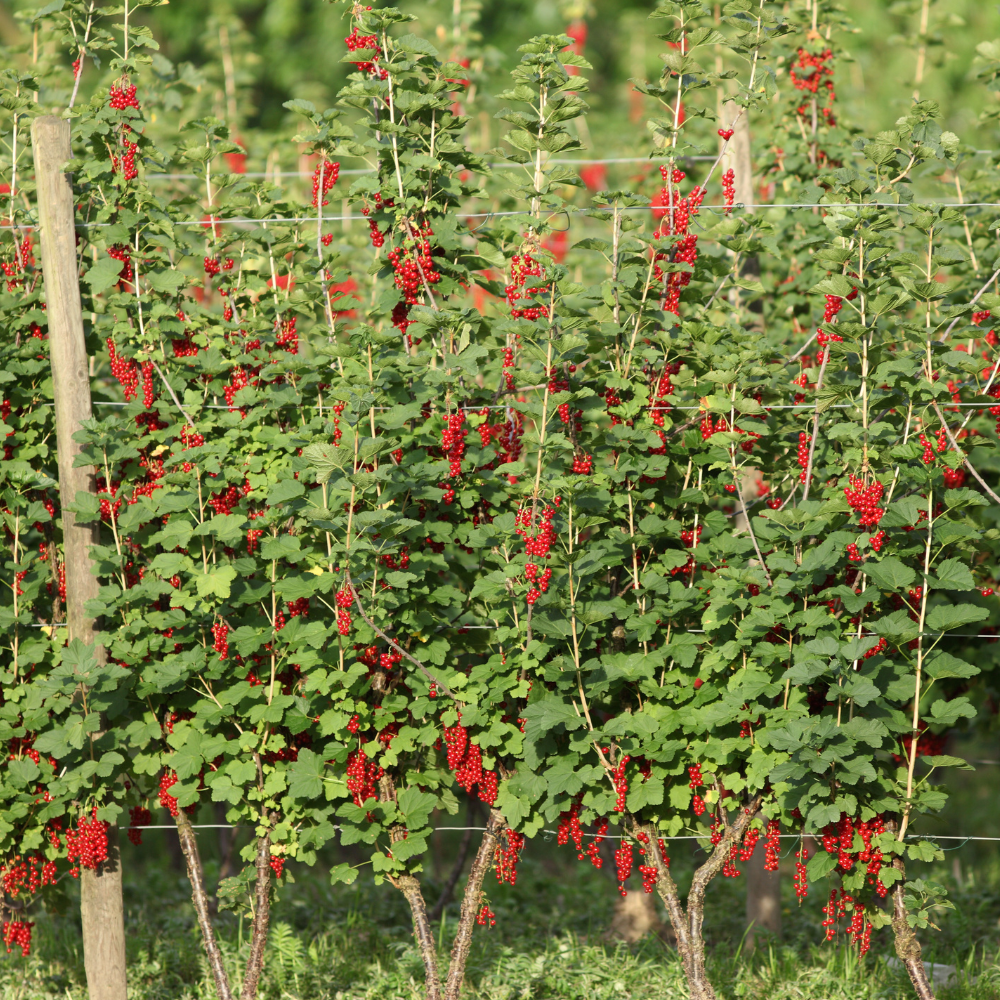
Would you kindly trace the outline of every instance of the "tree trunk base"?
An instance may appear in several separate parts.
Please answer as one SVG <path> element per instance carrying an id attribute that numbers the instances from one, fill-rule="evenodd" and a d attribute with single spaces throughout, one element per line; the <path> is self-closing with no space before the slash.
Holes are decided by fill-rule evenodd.
<path id="1" fill-rule="evenodd" d="M 665 941 L 672 943 L 675 939 L 673 932 L 661 919 L 655 905 L 654 896 L 641 891 L 631 891 L 616 903 L 613 918 L 606 934 L 608 941 L 623 941 L 630 944 L 637 942 L 649 934 L 653 934 Z"/>

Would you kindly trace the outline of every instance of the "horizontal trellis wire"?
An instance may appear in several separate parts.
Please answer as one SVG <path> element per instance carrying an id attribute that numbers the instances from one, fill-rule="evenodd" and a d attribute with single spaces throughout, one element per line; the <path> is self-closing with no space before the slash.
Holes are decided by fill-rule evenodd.
<path id="1" fill-rule="evenodd" d="M 967 842 L 1000 842 L 1000 837 L 918 834 L 908 834 L 904 839 L 939 840 L 961 840 Z M 431 832 L 454 831 L 460 832 L 469 831 L 486 831 L 488 827 L 476 826 L 445 826 L 433 828 Z M 226 824 L 191 824 L 192 829 L 250 829 L 252 827 Z M 676 841 L 689 840 L 699 841 L 710 839 L 710 834 L 703 835 L 664 835 L 659 839 Z M 136 831 L 157 830 L 177 830 L 176 825 L 168 824 L 151 825 L 142 826 L 132 826 L 128 828 Z M 780 834 L 778 838 L 798 840 L 803 836 L 815 836 L 815 834 Z M 602 839 L 632 839 L 627 836 L 607 834 L 601 834 Z M 558 835 L 558 831 L 543 829 L 541 833 Z M 594 836 L 592 833 L 584 836 Z"/>

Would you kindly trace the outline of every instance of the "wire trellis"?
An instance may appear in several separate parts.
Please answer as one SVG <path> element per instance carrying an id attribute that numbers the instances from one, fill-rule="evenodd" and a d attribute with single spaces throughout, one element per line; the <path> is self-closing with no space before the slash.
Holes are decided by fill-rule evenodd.
<path id="1" fill-rule="evenodd" d="M 904 839 L 931 840 L 960 840 L 966 842 L 1000 842 L 1000 837 L 923 834 L 907 834 Z M 474 831 L 486 832 L 487 826 L 442 826 L 433 828 L 431 832 L 460 832 Z M 214 824 L 191 824 L 191 829 L 222 829 L 233 830 L 254 828 L 246 825 Z M 659 839 L 674 841 L 702 841 L 710 839 L 710 833 L 702 835 L 664 835 Z M 177 830 L 176 824 L 152 824 L 143 826 L 132 826 L 128 828 L 142 832 L 148 830 Z M 627 835 L 602 834 L 602 840 L 634 839 Z M 780 834 L 778 839 L 789 840 L 800 840 L 803 834 Z M 557 836 L 558 830 L 542 829 L 540 833 Z M 817 833 L 804 836 L 819 836 Z M 341 827 L 334 827 L 339 831 Z"/>
<path id="2" fill-rule="evenodd" d="M 965 210 L 975 208 L 989 208 L 1000 209 L 1000 202 L 960 202 L 948 200 L 928 200 L 912 203 L 883 202 L 835 203 L 806 202 L 788 203 L 781 202 L 737 203 L 731 206 L 702 204 L 698 211 L 719 214 L 728 214 L 734 210 L 754 212 L 776 209 L 823 209 L 827 210 L 844 209 L 887 208 L 919 210 L 923 208 L 950 207 Z M 358 221 L 366 217 L 354 214 L 308 216 L 226 217 L 213 215 L 205 219 L 173 220 L 172 225 L 180 227 L 198 227 L 217 230 L 227 225 L 243 227 L 252 225 L 283 224 L 295 225 L 342 221 Z M 485 219 L 523 217 L 527 219 L 535 218 L 529 210 L 494 210 L 482 212 L 455 212 L 455 217 L 461 219 Z M 545 209 L 545 214 L 553 216 L 591 215 L 594 211 L 607 211 L 603 206 Z M 667 213 L 664 205 L 619 206 L 619 212 L 651 212 L 661 216 Z M 97 229 L 121 225 L 113 222 L 76 222 L 77 229 Z M 19 225 L 3 224 L 0 231 L 20 231 L 38 226 L 36 220 Z"/>

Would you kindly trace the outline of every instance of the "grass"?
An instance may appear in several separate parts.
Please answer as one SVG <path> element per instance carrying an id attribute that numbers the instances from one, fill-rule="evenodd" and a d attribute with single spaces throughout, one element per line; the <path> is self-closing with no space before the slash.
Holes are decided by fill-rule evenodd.
<path id="1" fill-rule="evenodd" d="M 631 947 L 604 938 L 617 897 L 608 864 L 599 872 L 551 843 L 533 842 L 526 853 L 515 888 L 486 882 L 498 927 L 477 930 L 468 972 L 467 997 L 482 1000 L 529 998 L 560 1000 L 665 1000 L 687 996 L 676 952 L 653 936 Z M 283 887 L 274 910 L 262 997 L 274 1000 L 417 1000 L 421 997 L 422 970 L 403 897 L 387 885 L 376 887 L 363 877 L 353 887 L 327 885 L 320 870 L 298 870 L 298 882 Z M 790 878 L 785 878 L 785 939 L 750 956 L 741 952 L 744 880 L 717 880 L 710 889 L 706 916 L 711 974 L 721 996 L 771 1000 L 875 1000 L 913 996 L 904 974 L 886 961 L 893 953 L 887 932 L 875 935 L 870 955 L 861 961 L 853 949 L 824 944 L 820 925 L 822 894 L 814 890 L 801 908 L 793 905 Z M 192 1000 L 214 996 L 190 906 L 186 879 L 168 861 L 163 831 L 148 831 L 145 848 L 124 847 L 130 995 L 137 1000 Z M 924 933 L 925 959 L 958 966 L 960 982 L 939 991 L 940 1000 L 985 1000 L 1000 997 L 998 922 L 1000 918 L 1000 861 L 984 858 L 956 884 L 947 862 L 928 874 L 948 883 L 956 909 L 942 913 L 939 933 Z M 69 886 L 62 912 L 38 913 L 33 954 L 25 960 L 17 953 L 0 961 L 1 1000 L 83 999 L 86 995 L 74 883 Z M 221 941 L 234 983 L 247 951 L 246 933 L 236 918 L 226 913 L 219 921 Z M 438 928 L 441 959 L 448 955 L 458 904 L 451 904 Z M 437 855 L 443 870 L 454 853 L 453 834 L 438 834 Z M 686 847 L 675 852 L 674 866 L 682 882 L 693 867 Z M 427 899 L 434 901 L 444 870 L 428 873 Z M 202 834 L 205 854 L 211 856 L 210 834 Z M 207 860 L 210 881 L 217 862 Z"/>

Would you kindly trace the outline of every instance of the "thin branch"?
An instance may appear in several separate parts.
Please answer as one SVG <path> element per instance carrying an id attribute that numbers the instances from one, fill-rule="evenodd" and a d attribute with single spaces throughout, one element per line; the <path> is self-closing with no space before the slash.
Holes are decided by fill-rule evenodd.
<path id="1" fill-rule="evenodd" d="M 997 269 L 982 287 L 970 301 L 968 307 L 973 306 L 984 293 L 989 289 L 990 285 L 1000 277 L 1000 269 Z M 957 324 L 962 314 L 954 318 L 939 339 L 939 342 L 946 340 L 951 331 Z"/>
<path id="2" fill-rule="evenodd" d="M 160 377 L 168 391 L 168 392 L 178 409 L 184 417 L 189 427 L 194 429 L 195 425 L 194 422 L 184 409 L 177 396 L 167 379 L 164 373 L 153 359 L 150 357 L 150 361 L 156 371 Z"/>
<path id="3" fill-rule="evenodd" d="M 820 403 L 819 394 L 821 390 L 826 368 L 830 355 L 830 349 L 828 345 L 825 350 L 818 377 L 815 391 L 817 395 L 812 432 L 805 475 L 804 490 L 802 499 L 803 503 L 807 500 L 810 488 L 815 449 L 818 432 L 820 412 Z"/>
<path id="4" fill-rule="evenodd" d="M 749 532 L 759 561 L 764 573 L 769 588 L 773 587 L 773 582 L 763 557 L 752 526 L 752 519 L 748 515 L 746 518 Z M 737 496 L 741 509 L 746 511 L 738 476 L 734 475 L 734 480 L 736 488 Z"/>
<path id="5" fill-rule="evenodd" d="M 365 612 L 357 592 L 351 580 L 349 570 L 345 569 L 345 581 L 354 597 L 356 606 L 360 615 L 367 625 L 381 638 L 388 643 L 400 654 L 415 665 L 436 687 L 440 691 L 457 702 L 458 700 L 451 690 L 425 667 L 422 663 L 375 625 Z"/>

